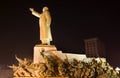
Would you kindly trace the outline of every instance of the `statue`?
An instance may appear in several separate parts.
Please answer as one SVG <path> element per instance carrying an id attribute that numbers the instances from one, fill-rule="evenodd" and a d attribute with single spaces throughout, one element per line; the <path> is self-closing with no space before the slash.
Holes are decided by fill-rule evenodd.
<path id="1" fill-rule="evenodd" d="M 39 19 L 40 35 L 40 39 L 43 45 L 48 45 L 51 43 L 49 42 L 53 40 L 52 39 L 50 27 L 51 21 L 51 17 L 48 7 L 43 7 L 43 10 L 42 11 L 44 12 L 40 13 L 36 12 L 33 8 L 30 8 L 30 10 L 34 16 L 38 17 Z"/>

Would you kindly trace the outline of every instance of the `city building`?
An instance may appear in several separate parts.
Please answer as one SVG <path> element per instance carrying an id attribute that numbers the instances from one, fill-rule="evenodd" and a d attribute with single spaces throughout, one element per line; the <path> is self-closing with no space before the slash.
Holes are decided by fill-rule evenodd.
<path id="1" fill-rule="evenodd" d="M 85 44 L 85 52 L 87 57 L 105 57 L 105 46 L 103 42 L 97 38 L 95 37 L 96 38 L 92 38 L 86 39 L 84 40 Z"/>

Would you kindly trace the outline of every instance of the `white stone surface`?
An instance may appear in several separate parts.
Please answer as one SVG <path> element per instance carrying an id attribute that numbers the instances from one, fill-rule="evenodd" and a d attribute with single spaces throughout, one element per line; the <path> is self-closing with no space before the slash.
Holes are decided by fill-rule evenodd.
<path id="1" fill-rule="evenodd" d="M 62 60 L 66 59 L 66 54 L 65 54 L 61 51 L 53 51 L 53 52 L 56 56 Z"/>
<path id="2" fill-rule="evenodd" d="M 35 64 L 36 63 L 41 63 L 42 62 L 43 63 L 44 62 L 43 58 L 40 53 L 40 51 L 41 53 L 43 49 L 46 53 L 47 52 L 57 51 L 56 47 L 53 45 L 36 45 L 34 48 L 33 63 Z"/>
<path id="3" fill-rule="evenodd" d="M 58 57 L 63 60 L 66 59 L 66 56 L 69 60 L 73 59 L 82 60 L 87 58 L 85 54 L 80 54 L 66 53 L 61 52 L 63 51 L 58 51 L 54 45 L 36 45 L 34 48 L 34 53 L 33 62 L 34 64 L 38 63 L 42 63 L 40 62 L 44 63 L 44 60 L 41 54 L 39 53 L 42 52 L 43 49 L 45 53 L 46 52 L 50 52 L 54 54 Z"/>
<path id="4" fill-rule="evenodd" d="M 85 54 L 79 54 L 67 53 L 63 53 L 66 54 L 69 60 L 74 59 L 79 60 L 83 60 L 87 58 Z"/>
<path id="5" fill-rule="evenodd" d="M 81 60 L 81 61 L 88 62 L 92 61 L 93 58 L 87 58 L 85 54 L 74 54 L 74 52 L 73 53 L 63 53 L 62 51 L 58 51 L 54 45 L 37 45 L 34 47 L 34 57 L 33 57 L 33 62 L 35 65 L 36 63 L 44 63 L 44 60 L 43 57 L 40 52 L 42 52 L 42 50 L 44 50 L 44 52 L 50 52 L 50 54 L 53 54 L 60 58 L 61 60 L 63 60 L 65 59 L 68 58 L 69 61 L 72 61 L 73 59 L 76 59 L 76 60 Z M 96 59 L 99 62 L 99 59 L 101 59 L 104 62 L 106 60 L 105 58 L 100 58 L 98 59 L 96 58 Z M 49 53 L 48 54 L 49 54 Z"/>

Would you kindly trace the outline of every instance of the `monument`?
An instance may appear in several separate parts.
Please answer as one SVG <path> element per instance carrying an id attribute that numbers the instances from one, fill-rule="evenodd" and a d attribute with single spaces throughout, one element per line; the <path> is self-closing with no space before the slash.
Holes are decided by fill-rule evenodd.
<path id="1" fill-rule="evenodd" d="M 51 30 L 50 31 L 51 18 L 50 13 L 48 7 L 43 7 L 43 12 L 41 13 L 36 12 L 33 8 L 30 8 L 30 12 L 31 11 L 33 15 L 37 16 L 39 18 L 40 36 L 41 44 L 36 44 L 34 48 L 34 51 L 33 60 L 27 58 L 21 59 L 16 56 L 15 57 L 18 62 L 18 65 L 14 65 L 8 66 L 13 69 L 13 78 L 118 78 L 118 74 L 105 60 L 104 62 L 99 60 L 100 59 L 93 58 L 87 59 L 85 55 L 77 54 L 68 53 L 64 53 L 61 51 L 57 50 L 57 48 L 53 45 L 50 44 L 50 41 L 52 41 Z M 85 60 L 86 59 L 88 60 Z"/>
<path id="2" fill-rule="evenodd" d="M 42 59 L 41 54 L 40 56 L 40 52 L 44 51 L 49 52 L 47 51 L 52 52 L 55 54 L 59 54 L 54 52 L 59 52 L 60 54 L 60 51 L 57 51 L 56 47 L 54 45 L 50 45 L 50 41 L 52 41 L 51 28 L 50 30 L 51 21 L 51 17 L 48 7 L 45 6 L 44 8 L 43 6 L 42 13 L 39 13 L 32 8 L 30 8 L 30 10 L 34 16 L 38 17 L 39 19 L 39 24 L 40 32 L 40 36 L 41 44 L 39 44 L 35 45 L 34 50 L 34 57 L 33 62 L 36 63 L 44 62 Z"/>
<path id="3" fill-rule="evenodd" d="M 51 23 L 51 17 L 48 7 L 43 7 L 43 10 L 42 11 L 44 12 L 40 13 L 39 13 L 32 8 L 30 8 L 30 10 L 34 16 L 38 17 L 39 19 L 40 35 L 40 39 L 43 45 L 50 44 L 50 41 L 52 41 L 51 31 L 50 27 Z"/>

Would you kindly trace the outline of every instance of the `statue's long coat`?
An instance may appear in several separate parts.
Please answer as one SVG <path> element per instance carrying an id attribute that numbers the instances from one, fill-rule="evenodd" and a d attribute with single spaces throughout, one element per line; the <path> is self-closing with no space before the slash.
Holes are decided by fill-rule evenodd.
<path id="1" fill-rule="evenodd" d="M 32 12 L 32 14 L 39 18 L 40 34 L 40 40 L 45 40 L 52 41 L 51 30 L 50 31 L 51 18 L 50 14 L 48 10 L 47 10 L 42 13 L 41 14 L 35 11 Z"/>
<path id="2" fill-rule="evenodd" d="M 51 21 L 51 17 L 49 12 L 47 11 L 43 12 L 40 16 L 39 22 L 40 26 L 40 39 L 43 40 L 48 39 L 50 42 L 52 40 L 50 27 Z"/>

